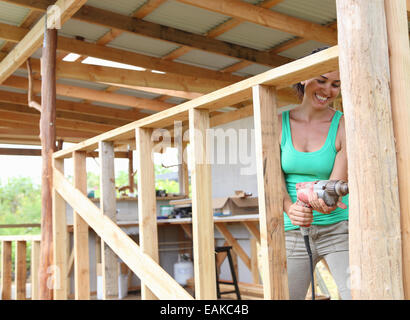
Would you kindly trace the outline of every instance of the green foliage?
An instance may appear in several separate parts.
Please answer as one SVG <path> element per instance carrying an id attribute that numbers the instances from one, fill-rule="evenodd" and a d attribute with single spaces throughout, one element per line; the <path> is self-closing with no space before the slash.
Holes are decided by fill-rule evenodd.
<path id="1" fill-rule="evenodd" d="M 12 224 L 35 223 L 41 223 L 41 189 L 39 185 L 34 184 L 30 177 L 14 177 L 9 179 L 6 183 L 0 183 L 0 224 Z M 0 235 L 12 235 L 35 234 L 40 234 L 40 228 L 0 228 Z M 31 247 L 31 243 L 27 242 L 27 268 L 30 268 Z M 15 258 L 15 245 L 13 245 L 12 254 L 12 262 Z"/>

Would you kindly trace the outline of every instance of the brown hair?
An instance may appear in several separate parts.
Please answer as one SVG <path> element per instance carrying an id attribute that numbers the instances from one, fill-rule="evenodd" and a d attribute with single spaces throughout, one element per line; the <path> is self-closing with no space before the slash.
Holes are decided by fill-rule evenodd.
<path id="1" fill-rule="evenodd" d="M 304 94 L 304 85 L 300 82 L 296 84 L 295 84 L 292 86 L 294 89 L 297 96 L 300 100 L 303 100 Z M 311 55 L 312 54 L 316 53 L 329 48 L 328 46 L 324 46 L 326 47 L 322 47 L 314 49 L 310 54 L 306 55 L 307 56 Z"/>

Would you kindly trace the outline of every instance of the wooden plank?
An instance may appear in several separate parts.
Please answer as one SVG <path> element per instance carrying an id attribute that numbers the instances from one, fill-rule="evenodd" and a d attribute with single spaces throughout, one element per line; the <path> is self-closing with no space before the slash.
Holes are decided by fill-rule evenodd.
<path id="1" fill-rule="evenodd" d="M 147 99 L 121 94 L 113 93 L 81 87 L 61 84 L 57 84 L 56 88 L 58 96 L 59 95 L 94 101 L 109 103 L 116 105 L 125 106 L 140 109 L 162 109 L 163 110 L 167 107 L 172 107 L 173 105 L 162 102 L 158 103 L 151 99 Z M 26 78 L 16 76 L 12 76 L 4 82 L 3 85 L 18 88 L 26 89 L 28 82 Z M 33 89 L 35 93 L 40 92 L 41 82 L 37 80 L 33 80 Z"/>
<path id="2" fill-rule="evenodd" d="M 192 161 L 191 172 L 192 200 L 192 222 L 194 263 L 195 287 L 195 295 L 196 299 L 216 299 L 216 280 L 215 267 L 214 244 L 214 231 L 213 220 L 211 180 L 211 168 L 207 157 L 208 155 L 206 143 L 206 131 L 209 127 L 209 112 L 206 110 L 199 110 L 193 109 L 189 111 L 189 127 L 190 143 L 192 152 L 191 157 Z"/>
<path id="3" fill-rule="evenodd" d="M 66 211 L 66 204 L 64 200 L 53 187 L 53 197 L 52 201 L 53 205 L 53 257 L 55 269 L 54 276 L 54 289 L 53 296 L 54 300 L 67 300 L 68 286 L 69 286 L 67 274 L 67 267 L 69 245 L 67 228 Z M 53 159 L 53 171 L 57 170 L 63 174 L 64 174 L 64 159 Z"/>
<path id="4" fill-rule="evenodd" d="M 26 300 L 26 280 L 27 276 L 26 261 L 26 247 L 27 241 L 18 241 L 16 242 L 15 265 L 15 296 L 16 300 Z"/>
<path id="5" fill-rule="evenodd" d="M 99 145 L 100 173 L 100 190 L 101 194 L 100 201 L 100 206 L 101 214 L 108 217 L 116 224 L 116 198 L 115 181 L 114 158 L 114 144 L 111 142 L 101 141 Z M 114 252 L 101 239 L 101 253 L 102 275 L 102 284 L 103 299 L 114 299 L 118 298 L 118 274 L 118 259 Z"/>
<path id="6" fill-rule="evenodd" d="M 259 284 L 260 283 L 259 272 L 258 263 L 258 259 L 257 240 L 253 236 L 250 240 L 251 261 L 251 268 L 252 282 L 255 283 Z"/>
<path id="7" fill-rule="evenodd" d="M 11 300 L 12 280 L 12 241 L 0 240 L 2 243 L 2 249 L 1 254 L 2 252 L 1 269 L 1 300 Z"/>
<path id="8" fill-rule="evenodd" d="M 397 174 L 397 165 L 391 109 L 389 59 L 384 4 L 383 0 L 360 1 L 346 0 L 336 2 L 338 19 L 338 32 L 340 47 L 345 49 L 340 51 L 340 75 L 346 131 L 349 185 L 349 212 L 355 213 L 349 216 L 349 244 L 351 292 L 353 299 L 403 299 L 402 257 L 400 221 L 400 207 Z"/>
<path id="9" fill-rule="evenodd" d="M 40 241 L 34 241 L 32 242 L 31 253 L 31 300 L 38 300 L 39 294 L 38 296 L 39 290 L 39 279 L 38 275 L 40 260 Z"/>
<path id="10" fill-rule="evenodd" d="M 216 229 L 220 232 L 232 248 L 241 259 L 249 270 L 251 270 L 251 261 L 249 257 L 239 243 L 233 236 L 228 229 L 225 223 L 224 223 L 218 222 L 220 223 L 215 223 L 215 225 Z"/>
<path id="11" fill-rule="evenodd" d="M 58 172 L 54 176 L 54 183 L 58 191 L 63 197 L 73 208 L 77 212 L 79 212 L 84 219 L 90 226 L 118 256 L 139 278 L 147 284 L 152 292 L 160 299 L 170 299 L 189 300 L 193 299 L 176 281 L 149 256 L 143 253 L 138 245 L 110 219 L 100 214 L 100 209 L 93 204 L 83 193 L 76 189 L 74 189 L 68 180 Z"/>
<path id="12" fill-rule="evenodd" d="M 41 239 L 41 235 L 6 235 L 4 236 L 0 236 L 0 241 L 5 241 L 9 242 L 18 241 L 40 241 Z"/>
<path id="13" fill-rule="evenodd" d="M 318 24 L 313 23 L 297 18 L 286 15 L 238 0 L 209 0 L 205 1 L 197 0 L 180 0 L 181 2 L 189 4 L 226 15 L 249 22 L 257 24 L 299 36 L 305 38 L 333 45 L 337 44 L 337 34 L 334 30 L 330 30 Z"/>
<path id="14" fill-rule="evenodd" d="M 139 236 L 139 242 L 142 252 L 150 256 L 155 261 L 159 263 L 158 238 L 157 223 L 155 184 L 155 178 L 153 156 L 153 148 L 154 144 L 152 140 L 152 129 L 137 128 L 135 133 L 136 137 L 136 147 L 138 163 L 137 171 L 138 179 L 138 195 L 139 199 L 138 204 Z M 142 280 L 141 285 L 141 298 L 144 300 L 158 299 Z"/>
<path id="15" fill-rule="evenodd" d="M 255 147 L 257 171 L 260 239 L 262 255 L 262 281 L 264 289 L 264 299 L 289 299 L 284 228 L 283 221 L 283 202 L 280 177 L 281 173 L 280 154 L 278 133 L 276 96 L 274 87 L 256 86 L 253 89 L 254 116 L 255 136 Z"/>
<path id="16" fill-rule="evenodd" d="M 408 29 L 408 25 L 406 11 L 406 5 L 404 0 L 398 1 L 384 1 L 386 16 L 390 65 L 391 86 L 390 87 L 393 125 L 396 150 L 398 176 L 401 219 L 402 254 L 404 295 L 405 299 L 410 300 L 410 164 L 408 160 L 410 157 L 410 130 L 408 126 L 410 119 L 410 72 L 410 59 Z M 410 11 L 410 1 L 407 1 L 407 10 Z"/>
<path id="17" fill-rule="evenodd" d="M 42 42 L 46 23 L 44 19 L 40 19 L 35 25 L 4 59 L 0 63 L 0 84 L 5 80 L 23 63 L 40 47 Z M 58 6 L 59 10 L 54 10 L 47 15 L 47 25 L 52 25 L 51 21 L 58 21 L 63 25 L 87 0 L 59 0 L 53 5 Z"/>
<path id="18" fill-rule="evenodd" d="M 74 228 L 74 270 L 75 292 L 75 300 L 90 300 L 90 285 L 89 262 L 89 254 L 88 241 L 89 237 L 88 230 L 88 225 L 78 212 L 74 211 L 74 218 L 73 222 Z M 86 179 L 87 175 L 86 170 L 86 156 L 85 152 L 74 152 L 73 156 L 74 166 L 74 187 L 84 194 L 87 194 L 87 183 Z M 56 170 L 54 174 L 59 173 Z"/>
<path id="19" fill-rule="evenodd" d="M 139 119 L 147 115 L 141 113 L 136 110 L 123 110 L 107 107 L 101 107 L 93 105 L 86 103 L 82 103 L 63 100 L 57 99 L 56 105 L 57 111 L 57 116 L 61 110 L 62 111 L 69 112 L 75 114 L 80 114 L 89 116 L 93 116 L 98 115 L 105 118 L 110 119 L 117 119 L 131 121 Z M 0 101 L 10 103 L 22 105 L 27 107 L 27 94 L 15 93 L 10 91 L 6 91 L 0 90 Z M 25 83 L 21 82 L 13 87 L 17 88 L 24 88 Z M 35 110 L 28 109 L 26 111 L 30 110 L 32 114 L 37 114 Z"/>
<path id="20" fill-rule="evenodd" d="M 256 223 L 249 221 L 243 221 L 242 223 L 247 229 L 254 238 L 260 243 L 260 231 Z"/>
<path id="21" fill-rule="evenodd" d="M 290 85 L 336 69 L 338 68 L 338 47 L 332 47 L 288 64 L 271 70 L 261 74 L 208 94 L 179 105 L 170 109 L 129 124 L 98 136 L 83 142 L 77 145 L 55 153 L 54 157 L 68 157 L 75 150 L 94 150 L 97 146 L 99 140 L 107 140 L 118 139 L 121 137 L 133 137 L 135 128 L 144 126 L 147 127 L 165 127 L 173 124 L 175 120 L 186 120 L 189 109 L 201 108 L 213 110 L 247 100 L 251 97 L 251 90 L 252 86 L 260 84 L 271 85 L 279 85 L 284 88 Z"/>

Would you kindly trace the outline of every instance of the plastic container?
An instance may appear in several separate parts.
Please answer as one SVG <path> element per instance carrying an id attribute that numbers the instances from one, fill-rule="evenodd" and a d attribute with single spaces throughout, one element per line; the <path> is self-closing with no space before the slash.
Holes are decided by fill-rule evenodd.
<path id="1" fill-rule="evenodd" d="M 184 255 L 179 255 L 178 258 L 178 262 L 174 264 L 174 279 L 181 285 L 185 285 L 187 284 L 187 280 L 193 277 L 193 265 L 192 261 L 188 260 L 188 258 Z"/>

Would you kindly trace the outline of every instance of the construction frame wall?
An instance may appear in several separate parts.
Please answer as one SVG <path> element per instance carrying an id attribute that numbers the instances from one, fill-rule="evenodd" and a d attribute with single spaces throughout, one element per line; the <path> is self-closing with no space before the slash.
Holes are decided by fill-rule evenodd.
<path id="1" fill-rule="evenodd" d="M 260 245 L 264 299 L 289 299 L 288 290 L 282 196 L 280 156 L 277 121 L 278 97 L 295 83 L 338 69 L 341 75 L 348 152 L 350 200 L 350 263 L 352 267 L 352 294 L 354 299 L 410 299 L 410 196 L 409 177 L 410 141 L 407 125 L 410 121 L 410 59 L 405 1 L 374 0 L 370 1 L 337 0 L 339 45 L 284 65 L 99 135 L 52 154 L 52 220 L 53 262 L 56 269 L 53 292 L 53 299 L 68 299 L 67 277 L 68 243 L 66 216 L 66 203 L 74 209 L 74 247 L 75 299 L 89 299 L 88 228 L 92 229 L 101 238 L 103 286 L 104 299 L 115 295 L 115 282 L 119 276 L 114 257 L 118 256 L 141 280 L 141 299 L 192 299 L 194 298 L 158 265 L 158 245 L 156 215 L 154 165 L 149 155 L 155 147 L 152 137 L 153 130 L 160 128 L 173 130 L 175 121 L 182 122 L 184 130 L 188 130 L 192 153 L 190 158 L 193 164 L 191 173 L 195 288 L 195 299 L 216 299 L 216 286 L 210 164 L 206 162 L 205 131 L 215 125 L 254 115 L 259 207 Z M 140 241 L 138 245 L 119 228 L 115 221 L 114 155 L 117 147 L 136 143 L 138 167 Z M 101 161 L 101 201 L 99 209 L 86 197 L 86 155 L 97 150 Z M 17 49 L 0 63 L 0 82 L 8 77 L 28 56 L 41 39 L 38 27 L 30 39 L 23 38 Z M 74 178 L 72 185 L 64 175 L 64 161 L 67 157 L 74 159 Z M 249 101 L 253 103 L 244 108 L 224 114 L 213 114 L 219 108 Z M 67 1 L 64 22 L 86 1 Z"/>

